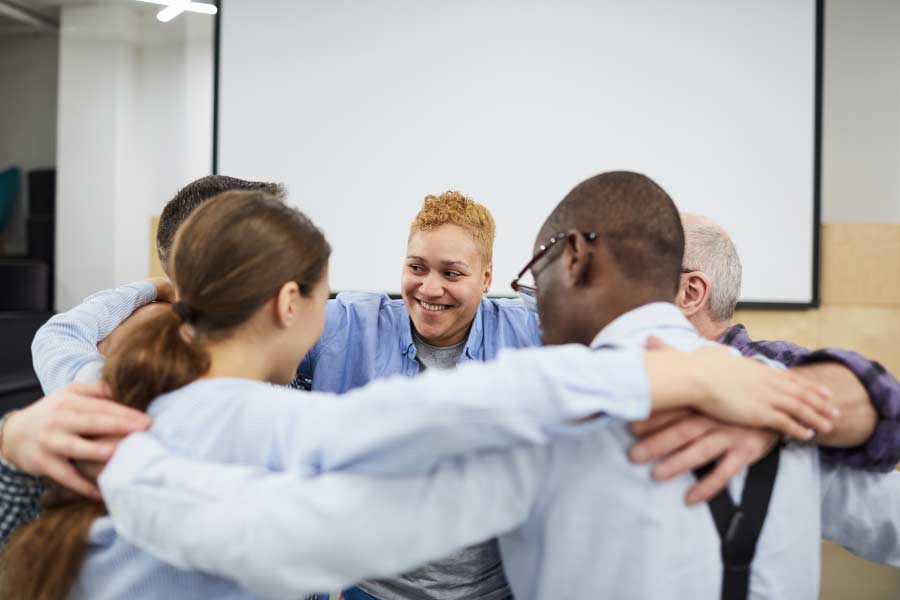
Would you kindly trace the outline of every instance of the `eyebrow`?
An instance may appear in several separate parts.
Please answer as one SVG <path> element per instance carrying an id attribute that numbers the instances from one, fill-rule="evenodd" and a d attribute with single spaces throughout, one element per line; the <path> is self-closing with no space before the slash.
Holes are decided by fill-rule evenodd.
<path id="1" fill-rule="evenodd" d="M 457 260 L 443 260 L 439 263 L 445 267 L 450 267 L 459 266 L 467 268 L 471 268 L 466 262 Z M 415 255 L 409 255 L 405 258 L 409 259 L 416 260 L 427 263 L 428 261 L 423 257 Z"/>

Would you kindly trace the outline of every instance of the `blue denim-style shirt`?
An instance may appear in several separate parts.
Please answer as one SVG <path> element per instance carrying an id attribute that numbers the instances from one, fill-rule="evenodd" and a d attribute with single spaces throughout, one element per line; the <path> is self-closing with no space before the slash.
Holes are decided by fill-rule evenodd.
<path id="1" fill-rule="evenodd" d="M 419 371 L 409 314 L 403 301 L 383 294 L 346 291 L 327 303 L 324 333 L 297 370 L 300 377 L 312 377 L 312 390 L 341 393 L 365 385 L 374 379 L 394 375 L 415 376 Z M 482 299 L 474 319 L 459 364 L 469 361 L 486 361 L 494 359 L 501 348 L 517 348 L 541 345 L 537 315 L 516 299 Z"/>

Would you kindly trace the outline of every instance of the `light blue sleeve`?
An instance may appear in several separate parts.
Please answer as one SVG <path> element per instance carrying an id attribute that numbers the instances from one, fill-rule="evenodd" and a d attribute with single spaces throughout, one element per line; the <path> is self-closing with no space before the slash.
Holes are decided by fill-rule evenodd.
<path id="1" fill-rule="evenodd" d="M 827 540 L 839 544 L 854 554 L 871 561 L 900 568 L 900 472 L 879 473 L 862 471 L 844 466 L 829 465 L 823 462 L 821 468 L 822 518 L 822 537 Z"/>
<path id="2" fill-rule="evenodd" d="M 150 434 L 138 434 L 125 439 L 99 481 L 118 535 L 162 560 L 182 569 L 193 569 L 234 580 L 251 593 L 268 598 L 296 598 L 312 592 L 345 587 L 366 578 L 396 574 L 461 548 L 496 536 L 516 527 L 529 513 L 541 479 L 543 456 L 539 448 L 525 447 L 508 453 L 488 453 L 444 463 L 426 475 L 380 478 L 342 472 L 306 478 L 294 472 L 274 473 L 254 467 L 216 465 L 171 456 Z"/>
<path id="3" fill-rule="evenodd" d="M 574 420 L 601 412 L 628 420 L 644 418 L 650 413 L 649 391 L 640 350 L 594 350 L 578 345 L 508 351 L 491 363 L 468 363 L 453 371 L 430 370 L 418 378 L 396 377 L 381 380 L 343 395 L 298 392 L 269 386 L 224 381 L 216 402 L 178 403 L 160 414 L 158 426 L 174 422 L 181 431 L 164 435 L 164 439 L 182 438 L 195 441 L 199 456 L 210 455 L 201 449 L 227 447 L 237 453 L 241 444 L 251 445 L 245 456 L 278 457 L 283 469 L 350 470 L 371 474 L 408 474 L 425 472 L 443 459 L 475 451 L 504 449 L 516 444 L 545 444 L 554 434 L 575 430 Z M 195 422 L 216 423 L 197 432 Z M 190 414 L 172 414 L 167 411 L 190 410 Z"/>
<path id="4" fill-rule="evenodd" d="M 156 287 L 149 282 L 136 282 L 116 289 L 99 292 L 87 298 L 83 303 L 69 311 L 54 316 L 38 330 L 32 344 L 32 355 L 34 368 L 45 394 L 49 394 L 71 381 L 97 379 L 102 368 L 103 358 L 96 345 L 104 339 L 136 309 L 156 299 Z"/>

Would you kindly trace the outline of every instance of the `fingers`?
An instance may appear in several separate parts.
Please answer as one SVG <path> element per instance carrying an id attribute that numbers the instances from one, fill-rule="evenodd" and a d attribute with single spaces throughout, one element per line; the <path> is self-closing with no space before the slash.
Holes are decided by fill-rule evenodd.
<path id="1" fill-rule="evenodd" d="M 672 348 L 667 344 L 660 338 L 652 335 L 647 338 L 645 345 L 646 349 L 651 351 L 669 349 Z"/>
<path id="2" fill-rule="evenodd" d="M 673 424 L 644 438 L 630 449 L 629 456 L 632 461 L 639 463 L 657 460 L 678 450 L 702 436 L 718 424 L 716 421 L 699 415 L 694 415 Z"/>
<path id="3" fill-rule="evenodd" d="M 708 501 L 725 488 L 730 480 L 740 471 L 750 465 L 753 461 L 738 452 L 729 452 L 717 464 L 713 470 L 697 483 L 690 488 L 686 496 L 686 504 L 691 505 Z"/>
<path id="4" fill-rule="evenodd" d="M 152 418 L 145 413 L 136 409 L 111 401 L 79 397 L 77 401 L 69 405 L 72 411 L 78 414 L 92 416 L 103 416 L 122 420 L 133 423 L 134 427 L 146 428 L 152 422 Z"/>
<path id="5" fill-rule="evenodd" d="M 70 489 L 84 496 L 98 500 L 103 500 L 98 487 L 80 474 L 70 462 L 57 460 L 48 465 L 47 474 L 48 477 Z"/>
<path id="6" fill-rule="evenodd" d="M 101 442 L 89 440 L 75 435 L 68 435 L 58 434 L 47 439 L 46 449 L 58 460 L 83 460 L 95 462 L 105 462 L 110 459 L 115 449 L 115 444 L 108 442 Z"/>
<path id="7" fill-rule="evenodd" d="M 830 432 L 833 428 L 833 420 L 838 414 L 836 410 L 832 408 L 827 400 L 829 393 L 820 386 L 806 381 L 790 373 L 779 373 L 787 376 L 780 379 L 779 393 L 773 396 L 772 405 L 792 419 L 808 428 L 824 433 Z M 807 434 L 799 439 L 807 439 L 812 436 Z"/>
<path id="8" fill-rule="evenodd" d="M 809 440 L 815 435 L 815 431 L 810 429 L 794 419 L 788 414 L 776 410 L 769 412 L 762 425 L 769 428 L 799 440 Z"/>
<path id="9" fill-rule="evenodd" d="M 100 381 L 92 381 L 90 382 L 73 382 L 67 385 L 63 389 L 71 396 L 77 397 L 82 396 L 96 398 L 102 398 L 107 399 L 111 398 L 111 392 L 108 385 L 104 382 Z"/>
<path id="10" fill-rule="evenodd" d="M 688 472 L 696 468 L 703 466 L 716 459 L 726 452 L 731 447 L 731 441 L 727 435 L 721 432 L 717 432 L 701 438 L 684 449 L 668 457 L 656 465 L 652 472 L 654 479 L 663 481 Z"/>
<path id="11" fill-rule="evenodd" d="M 695 413 L 689 409 L 673 409 L 653 413 L 649 418 L 639 421 L 632 422 L 629 426 L 632 433 L 639 437 L 643 437 L 661 429 L 675 422 Z"/>
<path id="12" fill-rule="evenodd" d="M 805 404 L 830 421 L 839 416 L 839 411 L 830 404 L 831 392 L 829 388 L 815 383 L 798 376 L 792 373 L 788 373 L 790 382 L 795 388 L 792 395 Z"/>
<path id="13" fill-rule="evenodd" d="M 793 420 L 805 426 L 805 428 L 824 433 L 830 432 L 833 428 L 833 424 L 830 419 L 823 416 L 813 408 L 801 402 L 794 399 L 787 399 L 776 404 L 776 407 L 786 414 Z"/>

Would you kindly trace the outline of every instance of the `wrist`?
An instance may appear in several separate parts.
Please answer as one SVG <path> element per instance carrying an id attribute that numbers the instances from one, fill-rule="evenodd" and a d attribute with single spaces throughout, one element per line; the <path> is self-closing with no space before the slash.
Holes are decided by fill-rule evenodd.
<path id="1" fill-rule="evenodd" d="M 705 375 L 699 359 L 693 354 L 674 350 L 657 350 L 645 354 L 645 363 L 651 394 L 652 410 L 659 411 L 680 408 L 693 408 L 699 410 L 708 405 L 714 397 L 710 379 Z"/>
<path id="2" fill-rule="evenodd" d="M 715 387 L 713 384 L 713 378 L 708 375 L 709 372 L 701 365 L 699 359 L 690 360 L 689 379 L 691 380 L 692 392 L 690 396 L 691 400 L 691 406 L 696 410 L 701 411 L 705 408 L 713 404 L 717 401 L 717 395 Z"/>
<path id="3" fill-rule="evenodd" d="M 9 412 L 0 419 L 0 457 L 13 466 L 17 468 L 21 469 L 11 457 L 9 450 L 12 446 L 10 444 L 11 433 L 14 429 L 11 424 L 19 414 L 20 410 L 14 410 Z"/>

